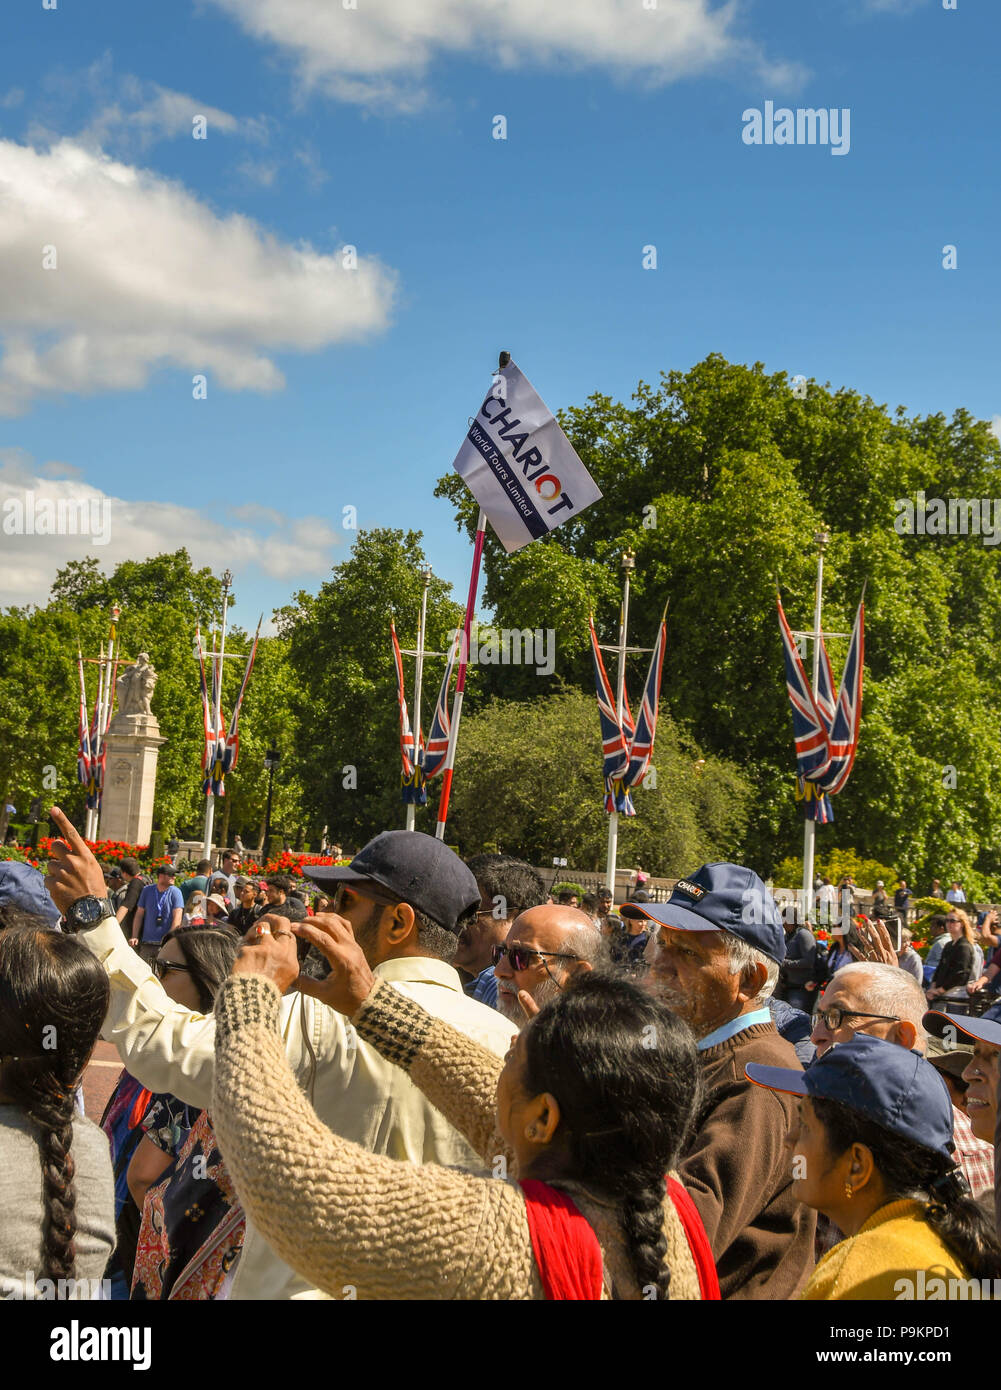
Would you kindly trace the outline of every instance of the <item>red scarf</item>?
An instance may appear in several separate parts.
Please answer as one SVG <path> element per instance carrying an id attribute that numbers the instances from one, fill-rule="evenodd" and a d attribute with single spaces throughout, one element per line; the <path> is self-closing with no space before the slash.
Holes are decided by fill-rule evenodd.
<path id="1" fill-rule="evenodd" d="M 563 1193 L 538 1180 L 523 1180 L 520 1184 L 525 1197 L 527 1217 L 533 1251 L 547 1300 L 599 1300 L 602 1292 L 602 1254 L 593 1229 L 571 1199 Z M 707 1235 L 694 1203 L 680 1183 L 668 1176 L 666 1182 L 667 1190 L 683 1227 L 695 1265 L 702 1299 L 719 1301 L 721 1297 L 716 1269 Z"/>

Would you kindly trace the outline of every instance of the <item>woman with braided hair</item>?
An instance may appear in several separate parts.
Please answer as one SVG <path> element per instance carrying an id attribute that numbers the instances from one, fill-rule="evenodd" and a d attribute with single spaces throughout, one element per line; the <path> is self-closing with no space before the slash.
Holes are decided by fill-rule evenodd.
<path id="1" fill-rule="evenodd" d="M 589 972 L 545 1007 L 518 1034 L 504 1063 L 372 973 L 346 919 L 331 914 L 291 925 L 273 918 L 254 928 L 216 1002 L 217 1029 L 213 1119 L 232 1179 L 248 1215 L 274 1250 L 320 1289 L 337 1297 L 408 1299 L 643 1299 L 719 1297 L 707 1241 L 690 1200 L 671 1175 L 700 1099 L 695 1037 L 677 1016 L 629 981 Z M 357 1034 L 394 1062 L 471 1142 L 487 1166 L 486 1174 L 428 1165 L 421 1167 L 372 1154 L 326 1130 L 290 1074 L 278 1027 L 280 995 L 292 984 L 350 1017 Z M 333 967 L 324 981 L 298 975 L 295 935 L 315 946 Z"/>
<path id="2" fill-rule="evenodd" d="M 44 920 L 26 913 L 6 914 L 0 937 L 0 1213 L 0 1294 L 5 1297 L 95 1297 L 114 1242 L 115 1223 L 112 1169 L 107 1138 L 93 1122 L 74 1112 L 74 1093 L 97 1040 L 109 1004 L 109 983 L 102 967 L 80 942 L 50 929 Z"/>
<path id="3" fill-rule="evenodd" d="M 942 1286 L 942 1294 L 928 1292 L 928 1297 L 967 1297 L 969 1293 L 947 1292 L 969 1280 L 1001 1280 L 1001 1248 L 991 1220 L 970 1195 L 969 1187 L 954 1158 L 952 1103 L 945 1085 L 935 1068 L 918 1053 L 887 1040 L 858 1033 L 848 1041 L 833 1045 L 803 1073 L 750 1063 L 744 1070 L 753 1083 L 800 1096 L 799 1130 L 790 1135 L 794 1196 L 828 1216 L 847 1236 L 820 1260 L 801 1297 L 810 1300 L 890 1300 L 925 1297 L 926 1282 L 934 1277 Z"/>

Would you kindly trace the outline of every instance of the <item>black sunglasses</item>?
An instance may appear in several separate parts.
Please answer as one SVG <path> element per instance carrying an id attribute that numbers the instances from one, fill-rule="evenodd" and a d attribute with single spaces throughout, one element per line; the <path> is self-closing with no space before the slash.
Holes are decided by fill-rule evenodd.
<path id="1" fill-rule="evenodd" d="M 168 972 L 173 971 L 178 971 L 190 973 L 190 969 L 187 965 L 178 964 L 157 958 L 154 962 L 154 972 L 161 981 L 164 980 Z"/>
<path id="2" fill-rule="evenodd" d="M 495 968 L 506 955 L 513 971 L 521 972 L 531 968 L 533 957 L 551 958 L 576 961 L 577 957 L 567 954 L 542 952 L 535 949 L 517 945 L 510 947 L 505 944 L 494 945 L 491 954 L 493 964 Z"/>

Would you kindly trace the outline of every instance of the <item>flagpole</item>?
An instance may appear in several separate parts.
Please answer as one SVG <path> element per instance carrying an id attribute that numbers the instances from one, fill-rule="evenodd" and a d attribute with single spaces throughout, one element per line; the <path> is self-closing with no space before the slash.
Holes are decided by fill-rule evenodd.
<path id="1" fill-rule="evenodd" d="M 458 672 L 449 733 L 449 740 L 443 772 L 443 778 L 435 837 L 443 841 L 449 801 L 470 645 L 471 627 L 485 536 L 486 515 L 481 507 L 478 517 L 470 582 L 466 606 Z"/>
<path id="2" fill-rule="evenodd" d="M 213 739 L 213 755 L 217 750 L 217 740 L 221 717 L 222 679 L 228 604 L 228 593 L 232 580 L 232 574 L 227 568 L 222 578 L 222 617 L 219 654 L 217 660 L 216 696 L 213 717 L 212 735 Z M 211 860 L 212 838 L 214 823 L 215 797 L 210 778 L 208 790 L 206 797 L 206 809 L 204 827 L 203 857 Z M 208 770 L 211 775 L 211 763 Z"/>
<path id="3" fill-rule="evenodd" d="M 616 708 L 618 725 L 622 728 L 624 708 L 625 670 L 627 640 L 630 576 L 635 566 L 634 552 L 628 549 L 621 554 L 621 565 L 624 576 L 623 600 L 620 615 Z M 614 808 L 609 815 L 606 873 L 606 887 L 613 895 L 614 902 L 617 856 L 618 813 Z"/>
<path id="4" fill-rule="evenodd" d="M 414 769 L 418 771 L 421 734 L 421 701 L 428 592 L 433 572 L 430 566 L 425 566 L 421 571 L 423 587 L 416 653 L 413 737 L 414 735 Z M 406 805 L 406 831 L 414 831 L 415 827 L 416 805 L 413 801 Z"/>
<path id="5" fill-rule="evenodd" d="M 815 533 L 814 539 L 818 547 L 818 557 L 813 630 L 812 689 L 817 690 L 820 666 L 822 626 L 821 621 L 824 551 L 830 539 L 830 533 L 824 528 Z M 807 919 L 812 921 L 814 916 L 814 891 L 813 886 L 814 870 L 816 820 L 811 816 L 807 816 L 804 827 L 803 872 L 803 899 Z"/>
<path id="6" fill-rule="evenodd" d="M 116 627 L 121 609 L 115 604 L 111 611 L 111 620 L 107 656 L 106 671 L 102 670 L 101 677 L 104 689 L 99 734 L 102 742 L 110 724 L 111 710 L 114 694 L 112 685 L 113 659 L 116 642 Z M 93 833 L 92 840 L 98 839 L 101 804 L 103 797 L 103 786 L 98 789 L 98 807 L 94 809 Z"/>

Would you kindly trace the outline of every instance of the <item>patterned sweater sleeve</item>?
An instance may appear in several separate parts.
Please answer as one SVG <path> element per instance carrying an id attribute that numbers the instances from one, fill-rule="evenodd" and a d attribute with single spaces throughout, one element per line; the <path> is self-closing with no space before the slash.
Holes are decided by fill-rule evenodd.
<path id="1" fill-rule="evenodd" d="M 229 978 L 216 998 L 216 1062 L 211 1113 L 225 1161 L 245 1210 L 273 1250 L 302 1276 L 334 1298 L 397 1299 L 541 1299 L 522 1194 L 513 1184 L 434 1165 L 419 1166 L 373 1154 L 326 1129 L 304 1096 L 287 1061 L 279 1030 L 279 991 L 263 977 L 242 975 Z"/>
<path id="2" fill-rule="evenodd" d="M 351 1020 L 359 1034 L 389 1060 L 404 1069 L 429 1100 L 466 1139 L 498 1177 L 515 1173 L 514 1155 L 496 1129 L 496 1090 L 504 1061 L 459 1030 L 426 1011 L 417 1002 L 378 978 L 372 991 Z"/>

